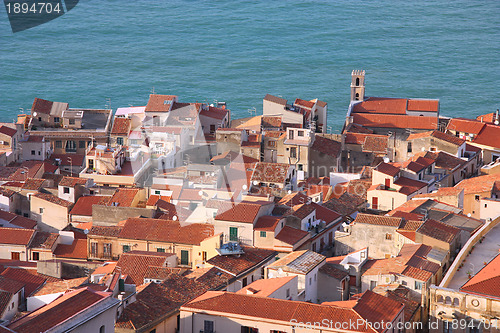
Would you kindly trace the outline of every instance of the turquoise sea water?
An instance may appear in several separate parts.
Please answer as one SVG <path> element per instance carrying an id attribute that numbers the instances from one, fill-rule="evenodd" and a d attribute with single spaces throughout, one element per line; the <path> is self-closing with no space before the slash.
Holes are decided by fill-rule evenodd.
<path id="1" fill-rule="evenodd" d="M 474 117 L 478 114 L 492 112 L 500 107 L 498 92 L 500 80 L 499 52 L 500 38 L 500 1 L 321 1 L 145 1 L 113 1 L 81 0 L 77 7 L 58 19 L 25 31 L 12 34 L 4 7 L 0 7 L 0 121 L 11 121 L 21 108 L 30 108 L 34 97 L 69 102 L 71 107 L 103 108 L 110 97 L 112 109 L 130 105 L 145 105 L 152 88 L 158 93 L 175 94 L 183 101 L 226 101 L 233 112 L 233 118 L 249 116 L 248 109 L 262 110 L 262 99 L 268 92 L 291 100 L 296 97 L 307 99 L 318 98 L 329 103 L 329 124 L 335 132 L 341 128 L 349 100 L 350 73 L 352 69 L 365 69 L 367 96 L 437 98 L 441 100 L 441 113 L 445 115 Z"/>

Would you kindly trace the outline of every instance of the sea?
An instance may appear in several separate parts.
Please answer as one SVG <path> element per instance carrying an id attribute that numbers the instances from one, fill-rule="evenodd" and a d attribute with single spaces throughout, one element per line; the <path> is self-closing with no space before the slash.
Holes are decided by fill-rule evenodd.
<path id="1" fill-rule="evenodd" d="M 35 97 L 68 103 L 72 108 L 92 108 L 142 106 L 146 104 L 150 93 L 178 95 L 181 102 L 226 102 L 234 119 L 262 113 L 262 99 L 268 93 L 285 98 L 292 102 L 295 98 L 310 99 L 318 98 L 328 103 L 328 131 L 338 132 L 344 122 L 350 96 L 350 75 L 353 68 L 366 70 L 366 96 L 424 98 L 439 99 L 441 115 L 453 117 L 473 117 L 499 109 L 500 65 L 500 0 L 410 1 L 382 0 L 377 1 L 333 0 L 232 1 L 81 0 L 75 8 L 55 20 L 21 32 L 13 33 L 10 27 L 5 6 L 0 6 L 0 121 L 12 121 L 18 113 L 28 112 Z"/>

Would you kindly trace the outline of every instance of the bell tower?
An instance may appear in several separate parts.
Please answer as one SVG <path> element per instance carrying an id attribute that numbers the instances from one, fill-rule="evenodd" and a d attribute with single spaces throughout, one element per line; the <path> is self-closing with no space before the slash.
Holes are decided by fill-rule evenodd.
<path id="1" fill-rule="evenodd" d="M 363 101 L 365 97 L 365 71 L 363 70 L 353 70 L 351 76 L 352 76 L 351 89 L 351 101 L 356 101 L 358 100 Z"/>

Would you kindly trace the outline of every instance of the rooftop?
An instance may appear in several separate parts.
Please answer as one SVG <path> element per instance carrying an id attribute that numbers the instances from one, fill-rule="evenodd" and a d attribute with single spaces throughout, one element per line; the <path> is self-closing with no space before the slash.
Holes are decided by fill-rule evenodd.
<path id="1" fill-rule="evenodd" d="M 284 257 L 274 262 L 268 266 L 268 268 L 275 269 L 281 268 L 284 271 L 293 273 L 306 274 L 325 260 L 326 257 L 318 253 L 312 251 L 306 250 L 296 251 L 288 254 Z"/>

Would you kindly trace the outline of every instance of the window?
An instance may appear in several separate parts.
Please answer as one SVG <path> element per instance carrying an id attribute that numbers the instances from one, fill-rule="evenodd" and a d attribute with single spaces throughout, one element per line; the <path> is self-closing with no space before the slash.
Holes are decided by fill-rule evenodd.
<path id="1" fill-rule="evenodd" d="M 130 252 L 131 250 L 131 249 L 130 245 L 123 245 L 122 250 L 123 253 Z"/>
<path id="2" fill-rule="evenodd" d="M 289 139 L 293 140 L 294 138 L 294 131 L 293 130 L 289 130 Z"/>
<path id="3" fill-rule="evenodd" d="M 32 252 L 32 260 L 38 260 L 36 261 L 40 260 L 40 253 L 38 252 Z"/>
<path id="4" fill-rule="evenodd" d="M 75 125 L 75 119 L 69 119 L 69 125 Z"/>
<path id="5" fill-rule="evenodd" d="M 202 251 L 202 260 L 203 262 L 207 261 L 207 253 L 206 251 Z"/>
<path id="6" fill-rule="evenodd" d="M 370 281 L 370 290 L 373 290 L 377 285 L 377 281 Z"/>
<path id="7" fill-rule="evenodd" d="M 407 148 L 407 152 L 410 153 L 412 152 L 412 142 L 408 142 Z"/>
<path id="8" fill-rule="evenodd" d="M 186 250 L 181 250 L 181 265 L 189 265 L 189 252 Z"/>
<path id="9" fill-rule="evenodd" d="M 242 283 L 242 287 L 246 287 L 248 283 L 247 277 L 245 277 L 244 279 L 243 277 Z"/>
<path id="10" fill-rule="evenodd" d="M 157 250 L 157 252 L 160 252 L 165 253 L 165 251 L 166 253 L 165 248 L 162 248 L 158 247 Z"/>
<path id="11" fill-rule="evenodd" d="M 261 238 L 265 238 L 266 236 L 266 231 L 260 231 L 260 236 Z"/>
<path id="12" fill-rule="evenodd" d="M 421 290 L 422 288 L 422 282 L 416 281 L 415 282 L 415 288 L 413 289 L 417 290 Z"/>
<path id="13" fill-rule="evenodd" d="M 312 279 L 310 276 L 309 281 L 309 285 L 313 284 L 312 283 Z"/>
<path id="14" fill-rule="evenodd" d="M 299 137 L 303 137 L 304 135 L 304 131 L 298 131 L 297 134 Z"/>
<path id="15" fill-rule="evenodd" d="M 386 233 L 385 239 L 388 240 L 392 240 L 392 234 L 388 233 Z"/>
<path id="16" fill-rule="evenodd" d="M 159 190 L 155 190 L 155 194 L 158 195 L 160 195 L 160 191 Z"/>
<path id="17" fill-rule="evenodd" d="M 229 231 L 230 241 L 238 241 L 238 229 L 235 227 L 229 227 Z"/>
<path id="18" fill-rule="evenodd" d="M 257 333 L 259 332 L 257 328 L 250 327 L 244 326 L 242 326 L 241 329 L 241 333 Z"/>
<path id="19" fill-rule="evenodd" d="M 407 284 L 408 283 L 404 280 L 402 280 L 401 283 L 403 286 L 406 286 Z"/>
<path id="20" fill-rule="evenodd" d="M 276 147 L 276 141 L 272 140 L 271 140 L 269 141 L 268 142 L 268 146 L 271 147 Z"/>
<path id="21" fill-rule="evenodd" d="M 480 196 L 479 195 L 475 195 L 475 199 L 476 201 L 480 200 Z"/>
<path id="22" fill-rule="evenodd" d="M 289 298 L 290 296 L 290 288 L 287 288 L 286 291 L 286 298 Z"/>
<path id="23" fill-rule="evenodd" d="M 44 208 L 40 207 L 39 209 L 39 213 L 42 214 L 44 213 Z"/>
<path id="24" fill-rule="evenodd" d="M 213 333 L 214 331 L 214 323 L 213 321 L 205 320 L 204 323 L 204 327 L 203 332 L 206 333 Z"/>
<path id="25" fill-rule="evenodd" d="M 59 123 L 60 122 L 60 118 L 58 117 L 54 117 L 54 123 Z"/>
<path id="26" fill-rule="evenodd" d="M 117 137 L 117 144 L 119 145 L 123 145 L 124 139 L 123 141 L 123 137 Z"/>
<path id="27" fill-rule="evenodd" d="M 86 142 L 84 141 L 79 141 L 79 148 L 86 148 Z"/>
<path id="28" fill-rule="evenodd" d="M 56 141 L 55 142 L 55 148 L 62 148 L 62 141 L 58 140 Z"/>
<path id="29" fill-rule="evenodd" d="M 103 246 L 103 255 L 106 257 L 111 257 L 111 243 L 104 243 Z"/>
<path id="30" fill-rule="evenodd" d="M 298 164 L 298 171 L 303 171 L 303 164 Z"/>
<path id="31" fill-rule="evenodd" d="M 105 333 L 105 325 L 101 325 L 103 326 L 100 326 L 99 333 Z"/>
<path id="32" fill-rule="evenodd" d="M 297 156 L 297 148 L 295 147 L 291 147 L 290 150 L 290 157 L 292 158 L 296 158 Z"/>
<path id="33" fill-rule="evenodd" d="M 31 155 L 35 155 L 36 154 L 35 150 L 31 150 Z"/>
<path id="34" fill-rule="evenodd" d="M 69 152 L 76 152 L 76 141 L 71 140 L 67 140 L 69 141 L 66 141 L 66 151 Z"/>
<path id="35" fill-rule="evenodd" d="M 63 190 L 64 194 L 69 194 L 70 192 L 70 188 L 68 187 L 64 187 Z"/>
<path id="36" fill-rule="evenodd" d="M 42 117 L 38 117 L 38 121 L 42 122 L 40 121 L 42 121 Z"/>
<path id="37" fill-rule="evenodd" d="M 92 257 L 97 257 L 98 253 L 98 243 L 95 242 L 91 242 L 91 253 Z"/>

